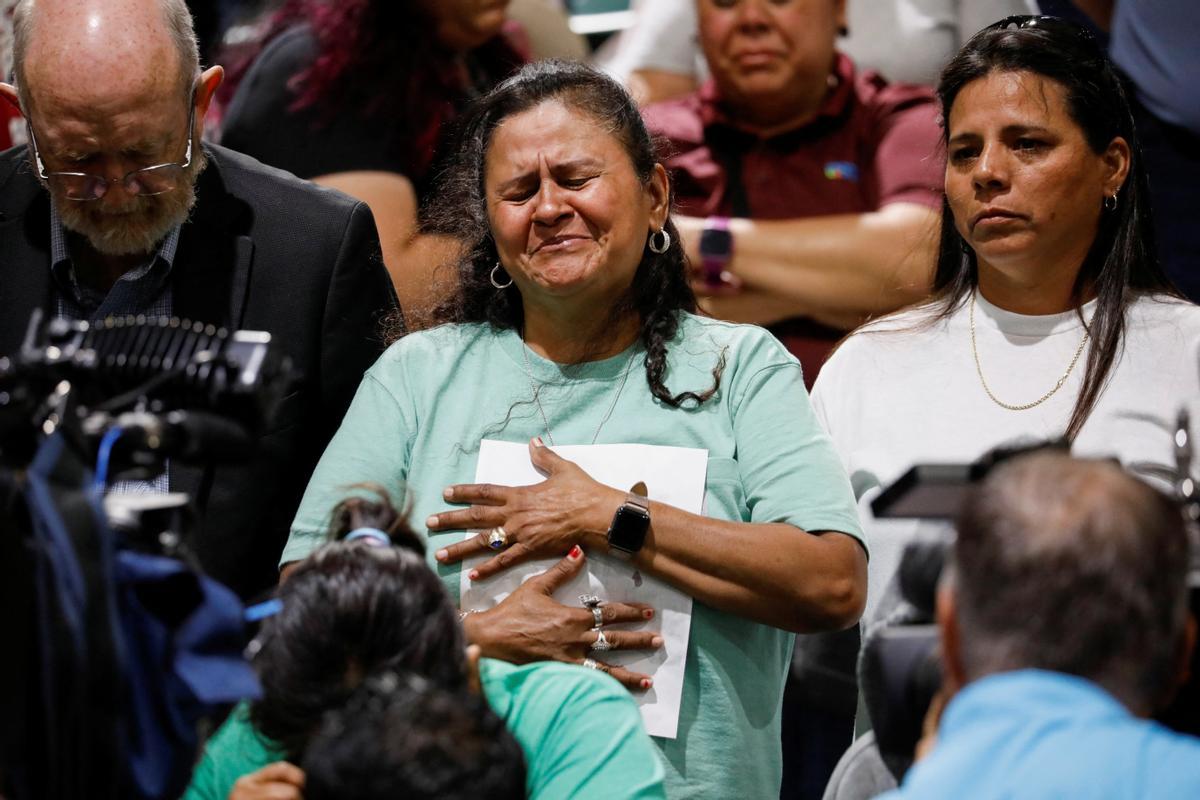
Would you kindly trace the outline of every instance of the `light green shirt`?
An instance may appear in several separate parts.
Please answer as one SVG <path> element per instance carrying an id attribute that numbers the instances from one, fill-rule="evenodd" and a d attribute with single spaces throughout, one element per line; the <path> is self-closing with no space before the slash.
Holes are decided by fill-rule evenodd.
<path id="1" fill-rule="evenodd" d="M 645 732 L 636 705 L 627 691 L 609 676 L 572 665 L 545 663 L 517 666 L 489 659 L 480 660 L 480 677 L 484 697 L 518 742 L 527 759 L 527 796 L 533 800 L 657 800 L 664 798 L 662 765 L 651 740 Z M 285 757 L 277 745 L 255 730 L 248 717 L 248 705 L 240 705 L 208 742 L 183 800 L 225 800 L 237 779 Z"/>
<path id="2" fill-rule="evenodd" d="M 808 531 L 835 530 L 861 537 L 853 495 L 845 472 L 810 407 L 799 363 L 765 330 L 684 314 L 668 353 L 665 381 L 672 393 L 709 389 L 714 368 L 723 355 L 725 364 L 718 395 L 698 408 L 673 408 L 652 398 L 638 345 L 610 359 L 564 367 L 527 352 L 533 380 L 541 386 L 539 397 L 555 444 L 589 444 L 600 427 L 596 443 L 635 443 L 708 449 L 706 514 L 715 518 L 759 523 L 786 522 Z M 447 484 L 473 482 L 481 438 L 523 442 L 546 432 L 525 367 L 523 344 L 515 331 L 496 331 L 483 324 L 446 325 L 407 336 L 388 349 L 366 375 L 341 427 L 318 464 L 300 507 L 281 561 L 300 560 L 323 542 L 333 507 L 345 496 L 348 484 L 378 482 L 412 505 L 411 520 L 429 539 L 431 563 L 458 598 L 461 568 L 433 563 L 435 549 L 462 538 L 463 532 L 431 533 L 422 526 L 428 515 L 448 508 L 441 495 Z M 677 739 L 656 739 L 666 761 L 668 795 L 672 797 L 777 798 L 781 774 L 780 709 L 794 635 L 737 617 L 696 602 L 694 607 Z M 633 366 L 617 397 L 630 358 Z"/>

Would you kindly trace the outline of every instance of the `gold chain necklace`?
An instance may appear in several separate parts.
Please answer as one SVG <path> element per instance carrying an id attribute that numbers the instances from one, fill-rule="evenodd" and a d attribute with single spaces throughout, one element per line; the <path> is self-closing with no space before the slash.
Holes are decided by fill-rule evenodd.
<path id="1" fill-rule="evenodd" d="M 1028 403 L 1016 405 L 1003 402 L 993 393 L 986 380 L 979 356 L 976 339 L 975 316 L 975 294 L 972 293 L 969 314 L 969 322 L 972 351 L 978 377 L 985 392 L 992 401 L 1003 408 L 1013 411 L 1021 411 L 1033 408 L 1043 403 L 1055 394 L 1066 382 L 1076 365 L 1090 338 L 1090 332 L 1085 328 L 1085 333 L 1066 370 L 1051 389 L 1035 401 Z"/>

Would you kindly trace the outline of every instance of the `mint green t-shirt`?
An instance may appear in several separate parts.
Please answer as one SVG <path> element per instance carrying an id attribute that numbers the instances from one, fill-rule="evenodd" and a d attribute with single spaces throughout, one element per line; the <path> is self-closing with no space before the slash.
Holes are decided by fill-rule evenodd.
<path id="1" fill-rule="evenodd" d="M 659 800 L 664 797 L 663 771 L 657 751 L 642 725 L 639 711 L 627 691 L 611 677 L 577 666 L 547 662 L 518 666 L 490 659 L 480 659 L 481 689 L 491 708 L 503 721 L 525 753 L 527 769 L 526 792 L 530 800 Z M 208 742 L 183 800 L 225 800 L 237 779 L 285 757 L 277 745 L 256 730 L 249 720 L 247 704 L 240 705 Z"/>
<path id="2" fill-rule="evenodd" d="M 324 542 L 331 512 L 353 483 L 379 482 L 412 506 L 411 521 L 429 540 L 430 562 L 458 598 L 461 568 L 432 561 L 435 550 L 464 536 L 462 532 L 432 533 L 421 524 L 431 514 L 448 508 L 441 494 L 448 484 L 473 482 L 480 440 L 487 438 L 523 443 L 550 430 L 557 445 L 631 443 L 708 449 L 706 514 L 714 518 L 762 523 L 789 523 L 807 531 L 837 530 L 862 538 L 854 498 L 843 467 L 812 411 L 797 360 L 766 330 L 684 314 L 669 348 L 665 381 L 670 392 L 703 391 L 713 385 L 712 371 L 723 356 L 725 363 L 718 394 L 698 408 L 672 408 L 651 396 L 639 344 L 612 358 L 565 367 L 526 351 L 516 331 L 497 331 L 484 324 L 447 325 L 408 335 L 390 347 L 365 376 L 341 426 L 317 466 L 297 514 L 281 562 L 301 559 Z M 780 712 L 794 635 L 695 602 L 677 739 L 655 739 L 664 755 L 669 797 L 777 798 L 781 776 Z M 526 356 L 546 419 L 535 405 Z"/>

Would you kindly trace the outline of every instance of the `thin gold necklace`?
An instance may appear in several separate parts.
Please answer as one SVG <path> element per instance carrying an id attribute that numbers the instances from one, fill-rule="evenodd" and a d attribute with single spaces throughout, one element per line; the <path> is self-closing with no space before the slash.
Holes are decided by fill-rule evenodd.
<path id="1" fill-rule="evenodd" d="M 544 428 L 548 442 L 552 446 L 556 445 L 550 429 L 547 416 L 540 401 L 540 391 L 546 385 L 535 382 L 528 354 L 529 348 L 522 338 L 521 344 L 525 371 L 529 380 L 535 404 L 543 422 Z M 611 403 L 603 417 L 600 421 L 589 444 L 595 444 L 602 429 L 611 416 L 628 378 L 636 354 L 636 350 L 630 355 L 622 375 L 621 381 Z"/>
<path id="2" fill-rule="evenodd" d="M 1023 404 L 1010 404 L 1001 400 L 993 393 L 986 380 L 979 356 L 976 339 L 975 313 L 975 294 L 972 292 L 969 315 L 970 336 L 973 356 L 978 376 L 985 393 L 995 403 L 1003 408 L 1013 411 L 1021 411 L 1033 408 L 1045 402 L 1062 388 L 1074 369 L 1090 338 L 1090 331 L 1085 327 L 1085 333 L 1066 370 L 1051 389 L 1035 401 Z"/>

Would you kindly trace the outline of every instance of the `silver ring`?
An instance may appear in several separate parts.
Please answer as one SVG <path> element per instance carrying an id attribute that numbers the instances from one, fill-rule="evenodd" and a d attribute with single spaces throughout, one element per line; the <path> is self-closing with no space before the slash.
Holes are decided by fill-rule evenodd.
<path id="1" fill-rule="evenodd" d="M 601 652 L 611 650 L 614 646 L 606 637 L 604 631 L 600 629 L 596 629 L 597 637 L 596 641 L 590 647 L 591 650 Z"/>
<path id="2" fill-rule="evenodd" d="M 594 623 L 593 629 L 599 629 L 603 622 L 603 613 L 599 606 L 601 602 L 600 598 L 593 594 L 583 594 L 578 596 L 582 605 L 592 611 Z"/>
<path id="3" fill-rule="evenodd" d="M 487 538 L 487 544 L 490 549 L 497 550 L 502 549 L 508 545 L 508 535 L 502 526 L 497 526 L 490 531 Z"/>
<path id="4" fill-rule="evenodd" d="M 597 670 L 601 669 L 597 661 L 593 659 L 589 658 L 584 658 L 582 662 L 582 666 L 589 669 Z"/>

